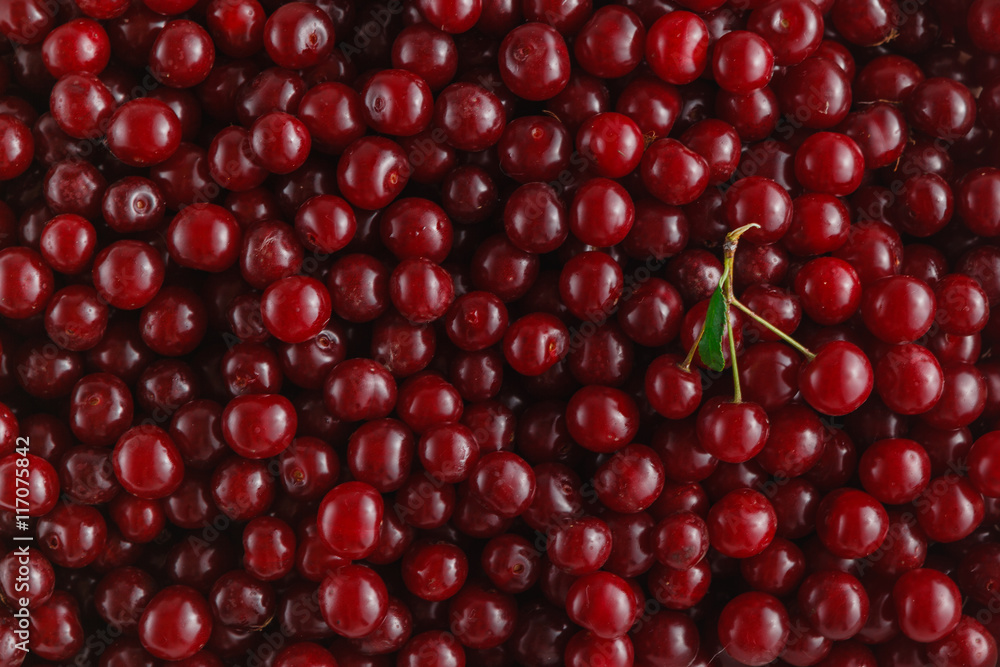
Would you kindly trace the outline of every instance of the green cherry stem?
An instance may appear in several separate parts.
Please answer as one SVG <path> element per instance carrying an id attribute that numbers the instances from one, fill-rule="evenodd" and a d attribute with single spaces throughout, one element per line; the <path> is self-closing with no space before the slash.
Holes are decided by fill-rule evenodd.
<path id="1" fill-rule="evenodd" d="M 760 226 L 754 223 L 735 229 L 727 234 L 723 247 L 724 254 L 723 271 L 719 281 L 727 307 L 726 332 L 729 344 L 734 383 L 734 402 L 739 403 L 742 395 L 738 373 L 735 336 L 731 321 L 728 316 L 730 307 L 736 307 L 758 324 L 774 334 L 799 352 L 808 360 L 812 360 L 816 355 L 793 338 L 753 311 L 735 297 L 732 277 L 735 254 L 739 239 L 744 233 Z M 702 327 L 683 361 L 679 366 L 685 373 L 689 371 L 705 332 L 704 322 Z"/>
<path id="2" fill-rule="evenodd" d="M 723 285 L 727 304 L 734 306 L 743 312 L 753 320 L 774 334 L 797 350 L 808 360 L 812 360 L 816 356 L 810 350 L 765 319 L 734 297 L 732 280 L 731 278 Z M 726 236 L 724 246 L 725 266 L 723 275 L 731 274 L 731 268 L 739 238 L 746 232 L 753 228 L 757 228 L 760 226 L 754 223 L 735 229 Z M 736 395 L 739 396 L 739 388 L 737 383 Z"/>
<path id="3" fill-rule="evenodd" d="M 732 322 L 729 312 L 730 305 L 727 298 L 726 311 L 726 328 L 730 351 L 730 360 L 733 377 L 734 387 L 733 403 L 742 403 L 742 395 L 738 369 L 736 343 Z"/>
<path id="4" fill-rule="evenodd" d="M 743 303 L 737 299 L 733 299 L 732 304 L 747 314 L 748 317 L 796 349 L 807 359 L 811 362 L 816 355 L 812 352 L 804 345 L 790 336 L 780 329 L 772 324 L 756 313 L 751 310 Z"/>
<path id="5" fill-rule="evenodd" d="M 724 269 L 720 280 L 726 304 L 726 334 L 728 339 L 730 354 L 730 361 L 734 386 L 733 403 L 742 403 L 741 383 L 739 377 L 736 343 L 730 312 L 731 305 L 735 300 L 732 275 L 735 253 L 740 236 L 751 229 L 760 227 L 753 223 L 736 229 L 727 234 L 724 244 Z"/>
<path id="6" fill-rule="evenodd" d="M 704 334 L 704 325 L 703 325 L 682 363 L 678 365 L 683 371 L 688 372 L 698 349 L 702 338 Z"/>
<path id="7" fill-rule="evenodd" d="M 815 357 L 814 353 L 790 336 L 766 320 L 755 313 L 748 307 L 737 299 L 733 298 L 730 303 L 748 316 L 756 322 L 774 334 L 794 348 L 809 360 L 811 360 Z"/>

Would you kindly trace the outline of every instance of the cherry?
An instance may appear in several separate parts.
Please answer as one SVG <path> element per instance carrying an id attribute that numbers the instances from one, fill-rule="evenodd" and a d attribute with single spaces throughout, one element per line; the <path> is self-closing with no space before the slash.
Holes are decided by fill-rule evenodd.
<path id="1" fill-rule="evenodd" d="M 645 47 L 646 60 L 657 76 L 669 83 L 677 85 L 688 84 L 697 79 L 708 63 L 709 34 L 704 21 L 695 14 L 683 11 L 668 13 L 658 19 L 649 29 Z"/>
<path id="2" fill-rule="evenodd" d="M 969 616 L 963 615 L 955 629 L 943 638 L 931 643 L 926 650 L 931 662 L 940 662 L 956 659 L 964 660 L 969 665 L 986 665 L 992 662 L 997 651 L 995 639 L 980 623 Z"/>
<path id="3" fill-rule="evenodd" d="M 517 613 L 516 603 L 512 596 L 475 583 L 469 583 L 450 601 L 448 614 L 451 629 L 456 639 L 464 646 L 471 649 L 486 649 L 499 646 L 513 634 Z"/>
<path id="4" fill-rule="evenodd" d="M 35 149 L 35 142 L 29 126 L 13 116 L 5 113 L 0 115 L 0 139 L 2 139 L 3 150 L 0 154 L 0 181 L 10 180 L 24 173 L 30 165 Z"/>
<path id="5" fill-rule="evenodd" d="M 600 323 L 614 309 L 623 290 L 623 278 L 620 266 L 610 255 L 599 251 L 590 251 L 577 254 L 565 264 L 560 275 L 559 291 L 566 308 L 574 315 L 583 320 Z"/>
<path id="6" fill-rule="evenodd" d="M 346 482 L 335 487 L 325 495 L 320 506 L 318 521 L 321 536 L 333 552 L 346 558 L 361 558 L 373 552 L 378 544 L 379 532 L 383 514 L 383 505 L 382 498 L 374 488 L 361 482 Z"/>
<path id="7" fill-rule="evenodd" d="M 887 439 L 876 442 L 863 453 L 859 461 L 859 474 L 863 487 L 882 503 L 889 504 L 901 504 L 915 500 L 930 482 L 931 472 L 931 462 L 927 453 L 917 442 L 906 439 Z"/>
<path id="8" fill-rule="evenodd" d="M 418 257 L 403 260 L 393 271 L 389 279 L 389 296 L 393 304 L 400 313 L 413 323 L 425 323 L 433 321 L 444 315 L 454 298 L 454 285 L 451 277 L 441 266 L 426 258 Z"/>
<path id="9" fill-rule="evenodd" d="M 973 443 L 968 455 L 968 475 L 970 480 L 979 492 L 988 497 L 994 497 L 998 496 L 997 489 L 992 473 L 997 464 L 997 453 L 1000 449 L 1000 444 L 997 440 L 997 433 L 993 431 L 982 436 Z"/>
<path id="10" fill-rule="evenodd" d="M 625 635 L 636 619 L 638 612 L 633 591 L 626 581 L 613 574 L 605 572 L 595 572 L 579 577 L 571 586 L 567 596 L 566 607 L 569 618 L 599 637 L 606 639 L 612 639 Z"/>
<path id="11" fill-rule="evenodd" d="M 410 176 L 410 168 L 403 150 L 397 143 L 383 137 L 361 137 L 346 147 L 337 166 L 337 184 L 342 194 L 349 202 L 358 207 L 373 210 L 382 208 L 393 200 L 404 188 Z"/>
<path id="12" fill-rule="evenodd" d="M 479 501 L 485 508 L 505 518 L 512 518 L 521 514 L 528 508 L 535 495 L 536 483 L 534 472 L 522 458 L 510 452 L 491 452 L 481 456 L 472 469 L 469 479 L 469 491 L 472 497 Z"/>
<path id="13" fill-rule="evenodd" d="M 158 227 L 165 215 L 165 205 L 162 193 L 156 184 L 144 177 L 125 177 L 111 184 L 105 192 L 102 204 L 102 211 L 105 220 L 112 229 L 119 232 L 146 231 Z"/>
<path id="14" fill-rule="evenodd" d="M 352 434 L 347 453 L 347 465 L 356 480 L 370 484 L 382 492 L 394 491 L 403 485 L 410 472 L 410 468 L 414 455 L 414 436 L 401 422 L 386 419 L 368 422 Z"/>
<path id="15" fill-rule="evenodd" d="M 756 592 L 748 592 L 737 596 L 728 602 L 722 610 L 718 620 L 718 628 L 719 638 L 728 654 L 736 660 L 749 665 L 761 665 L 769 663 L 781 653 L 788 641 L 790 621 L 785 606 L 776 598 L 768 594 Z"/>
<path id="16" fill-rule="evenodd" d="M 144 167 L 162 163 L 176 152 L 180 144 L 182 126 L 177 116 L 169 106 L 158 100 L 146 98 L 127 102 L 116 110 L 110 118 L 106 139 L 109 149 L 116 157 L 130 166 Z"/>
<path id="17" fill-rule="evenodd" d="M 792 201 L 784 189 L 773 180 L 757 176 L 737 180 L 726 193 L 723 213 L 731 231 L 749 225 L 755 225 L 759 227 L 748 230 L 744 236 L 751 243 L 766 244 L 778 241 L 788 231 L 792 218 Z"/>
<path id="18" fill-rule="evenodd" d="M 900 343 L 914 341 L 927 332 L 933 322 L 936 306 L 934 295 L 930 288 L 920 280 L 909 276 L 892 276 L 877 280 L 866 287 L 862 298 L 861 313 L 864 323 L 875 336 L 888 343 Z"/>
<path id="19" fill-rule="evenodd" d="M 784 0 L 781 2 L 771 3 L 754 8 L 747 20 L 747 28 L 763 37 L 773 50 L 775 65 L 794 65 L 814 53 L 819 46 L 823 36 L 823 16 L 815 4 L 798 1 Z"/>
<path id="20" fill-rule="evenodd" d="M 638 77 L 621 92 L 614 110 L 633 119 L 645 137 L 655 138 L 665 136 L 669 133 L 680 113 L 682 100 L 677 88 L 655 77 Z"/>
<path id="21" fill-rule="evenodd" d="M 906 101 L 906 108 L 910 121 L 915 128 L 932 136 L 952 140 L 965 135 L 971 129 L 975 119 L 975 105 L 973 96 L 966 86 L 956 81 L 941 77 L 933 77 L 920 82 L 916 85 Z"/>
<path id="22" fill-rule="evenodd" d="M 151 71 L 156 80 L 165 85 L 176 88 L 190 88 L 200 83 L 206 79 L 214 63 L 215 57 L 214 45 L 208 32 L 197 23 L 187 20 L 173 20 L 166 24 L 153 41 L 149 59 Z"/>
<path id="23" fill-rule="evenodd" d="M 353 90 L 344 84 L 335 82 L 324 82 L 305 91 L 302 84 L 302 89 L 292 94 L 298 98 L 297 116 L 309 132 L 314 147 L 325 152 L 340 154 L 352 143 L 363 136 L 365 128 L 364 112 L 360 96 Z"/>
<path id="24" fill-rule="evenodd" d="M 514 594 L 523 592 L 534 586 L 540 576 L 541 556 L 527 539 L 511 534 L 505 534 L 491 539 L 484 548 L 481 559 L 483 569 L 495 587 L 505 592 Z"/>
<path id="25" fill-rule="evenodd" d="M 737 489 L 727 494 L 712 506 L 707 521 L 710 544 L 722 554 L 736 558 L 746 558 L 760 553 L 770 544 L 774 537 L 776 528 L 776 516 L 771 503 L 759 492 L 749 489 Z"/>
<path id="26" fill-rule="evenodd" d="M 164 356 L 180 356 L 192 352 L 202 340 L 207 330 L 207 317 L 204 304 L 193 291 L 180 287 L 169 287 L 163 289 L 146 304 L 140 315 L 140 332 L 144 343 L 153 351 Z"/>
<path id="27" fill-rule="evenodd" d="M 213 584 L 208 600 L 212 610 L 213 617 L 220 623 L 226 626 L 247 629 L 264 626 L 274 613 L 276 605 L 276 597 L 274 591 L 268 584 L 256 580 L 244 571 L 235 570 L 224 575 Z"/>
<path id="28" fill-rule="evenodd" d="M 239 395 L 227 404 L 221 416 L 221 425 L 223 437 L 232 450 L 244 457 L 254 459 L 267 458 L 281 453 L 291 444 L 297 427 L 297 417 L 291 402 L 282 395 L 261 393 Z"/>
<path id="29" fill-rule="evenodd" d="M 943 394 L 944 388 L 944 376 L 941 367 L 933 353 L 925 348 L 914 344 L 904 344 L 889 349 L 876 365 L 875 374 L 875 386 L 880 397 L 893 411 L 903 414 L 919 414 L 927 412 L 936 404 Z"/>
<path id="30" fill-rule="evenodd" d="M 442 129 L 449 144 L 459 150 L 474 151 L 484 150 L 496 144 L 499 140 L 505 125 L 505 116 L 500 99 L 488 89 L 469 83 L 455 83 L 450 85 L 439 94 L 434 107 L 434 124 Z"/>
<path id="31" fill-rule="evenodd" d="M 492 214 L 498 200 L 496 185 L 490 175 L 480 167 L 469 165 L 454 168 L 445 175 L 440 185 L 442 192 L 442 206 L 454 221 L 469 224 L 482 222 Z"/>
<path id="32" fill-rule="evenodd" d="M 123 240 L 110 244 L 96 255 L 92 272 L 94 285 L 99 295 L 115 308 L 130 310 L 141 308 L 148 304 L 156 295 L 164 280 L 165 270 L 163 261 L 149 244 L 139 241 Z M 4 267 L 3 255 L 0 253 L 0 270 Z"/>
<path id="33" fill-rule="evenodd" d="M 168 660 L 189 658 L 205 646 L 211 634 L 213 623 L 209 604 L 201 594 L 187 586 L 169 586 L 158 592 L 149 602 L 141 616 L 138 629 L 139 638 L 144 648 L 158 658 Z"/>
<path id="34" fill-rule="evenodd" d="M 648 191 L 661 201 L 669 205 L 682 205 L 691 203 L 705 191 L 709 177 L 709 167 L 705 159 L 676 140 L 672 139 L 659 139 L 649 146 L 643 156 L 640 166 L 642 181 Z"/>
<path id="35" fill-rule="evenodd" d="M 916 641 L 927 642 L 938 641 L 953 631 L 958 625 L 961 618 L 961 597 L 957 585 L 944 574 L 935 570 L 921 568 L 912 570 L 902 575 L 895 583 L 892 594 L 901 631 L 906 636 Z"/>
<path id="36" fill-rule="evenodd" d="M 570 68 L 568 49 L 561 35 L 549 25 L 535 22 L 518 26 L 507 34 L 500 46 L 500 73 L 504 83 L 516 96 L 531 100 L 545 100 L 553 97 L 567 86 Z"/>
<path id="37" fill-rule="evenodd" d="M 46 308 L 45 315 L 45 331 L 54 342 L 65 349 L 77 351 L 89 349 L 97 345 L 104 334 L 108 320 L 108 308 L 93 288 L 82 286 L 70 286 L 55 293 Z"/>
<path id="38" fill-rule="evenodd" d="M 940 542 L 953 542 L 969 536 L 982 521 L 985 511 L 983 498 L 967 478 L 947 474 L 933 478 L 915 502 L 917 509 L 917 519 L 921 527 L 930 539 Z"/>
<path id="39" fill-rule="evenodd" d="M 659 414 L 672 419 L 682 419 L 694 413 L 702 402 L 702 381 L 699 375 L 695 372 L 681 368 L 680 364 L 682 360 L 676 355 L 662 355 L 654 360 L 647 369 L 645 379 L 645 391 L 651 405 Z"/>
<path id="40" fill-rule="evenodd" d="M 362 99 L 365 120 L 369 126 L 380 132 L 401 136 L 409 136 L 419 133 L 429 125 L 434 113 L 434 104 L 430 88 L 420 76 L 406 69 L 394 70 L 390 69 L 376 73 L 366 81 L 360 92 Z"/>
<path id="41" fill-rule="evenodd" d="M 852 91 L 848 74 L 838 64 L 836 60 L 822 57 L 821 48 L 816 53 L 788 69 L 777 83 L 775 93 L 782 111 L 793 116 L 797 122 L 810 129 L 830 129 L 843 120 L 849 112 L 852 99 Z M 817 86 L 825 92 L 822 102 L 811 93 Z"/>
<path id="42" fill-rule="evenodd" d="M 633 444 L 621 448 L 599 467 L 594 475 L 594 488 L 598 498 L 608 509 L 625 514 L 632 514 L 643 510 L 652 505 L 662 490 L 664 478 L 663 465 L 656 453 L 650 448 L 643 445 Z"/>
<path id="43" fill-rule="evenodd" d="M 592 178 L 578 189 L 569 208 L 569 228 L 576 238 L 584 243 L 600 247 L 610 246 L 623 241 L 632 227 L 635 219 L 635 209 L 633 201 L 625 189 L 615 181 L 603 178 Z"/>
<path id="44" fill-rule="evenodd" d="M 579 31 L 574 42 L 574 55 L 580 66 L 588 73 L 601 78 L 613 78 L 625 76 L 635 69 L 642 60 L 646 36 L 646 32 L 640 17 L 630 9 L 619 6 L 610 6 L 597 9 Z"/>
<path id="45" fill-rule="evenodd" d="M 221 207 L 211 204 L 196 204 L 186 208 L 173 218 L 167 231 L 167 246 L 172 258 L 183 266 L 214 272 L 221 272 L 233 265 L 238 259 L 241 233 L 238 223 L 233 215 Z"/>
<path id="46" fill-rule="evenodd" d="M 862 154 L 866 168 L 884 167 L 893 164 L 900 159 L 906 147 L 908 135 L 903 114 L 893 106 L 884 102 L 877 102 L 863 111 L 850 113 L 837 128 L 856 143 Z M 923 206 L 914 201 L 917 214 L 921 215 Z M 946 219 L 938 224 L 943 225 Z"/>
<path id="47" fill-rule="evenodd" d="M 674 569 L 684 570 L 694 566 L 704 558 L 707 553 L 709 545 L 709 538 L 707 526 L 701 518 L 692 512 L 681 510 L 665 517 L 657 523 L 653 535 L 655 556 L 658 562 Z"/>
<path id="48" fill-rule="evenodd" d="M 724 35 L 713 45 L 712 60 L 713 77 L 720 87 L 729 92 L 737 94 L 746 94 L 759 89 L 768 84 L 771 78 L 774 62 L 774 54 L 768 42 L 761 36 L 753 32 L 741 30 L 735 30 Z"/>
<path id="49" fill-rule="evenodd" d="M 697 419 L 698 438 L 701 445 L 709 454 L 721 460 L 733 463 L 738 463 L 749 460 L 761 452 L 767 441 L 770 428 L 769 421 L 766 414 L 759 404 L 748 402 L 734 403 L 721 398 L 715 398 L 705 403 L 699 411 Z"/>
<path id="50" fill-rule="evenodd" d="M 154 426 L 138 426 L 128 430 L 117 440 L 112 457 L 115 476 L 128 492 L 138 497 L 151 500 L 168 496 L 180 486 L 183 476 L 183 465 L 180 454 L 166 431 Z"/>
<path id="51" fill-rule="evenodd" d="M 226 55 L 235 58 L 243 58 L 251 56 L 262 48 L 266 13 L 260 3 L 255 0 L 242 1 L 238 3 L 227 3 L 222 0 L 217 0 L 208 4 L 206 11 L 206 26 L 217 48 Z"/>
<path id="52" fill-rule="evenodd" d="M 567 130 L 559 121 L 547 116 L 525 116 L 508 123 L 497 146 L 501 171 L 520 183 L 556 180 L 562 170 L 568 166 L 572 149 L 572 140 Z"/>
<path id="53" fill-rule="evenodd" d="M 839 489 L 826 495 L 820 503 L 816 519 L 817 534 L 824 545 L 830 552 L 843 558 L 861 558 L 874 552 L 882 543 L 888 532 L 888 516 L 884 508 L 871 495 L 855 489 Z"/>
<path id="54" fill-rule="evenodd" d="M 796 151 L 795 160 L 795 176 L 799 183 L 808 190 L 839 196 L 849 195 L 860 186 L 865 164 L 865 159 L 859 146 L 848 136 L 832 132 L 818 132 L 805 140 Z"/>
<path id="55" fill-rule="evenodd" d="M 778 596 L 783 596 L 798 588 L 806 571 L 805 557 L 801 549 L 785 538 L 776 537 L 764 551 L 740 562 L 740 573 L 755 590 Z"/>
<path id="56" fill-rule="evenodd" d="M 27 608 L 36 609 L 47 602 L 53 595 L 55 584 L 55 576 L 53 567 L 40 551 L 30 546 L 22 550 L 12 550 L 0 560 L 0 589 L 7 598 L 21 602 L 21 598 L 27 601 Z"/>
<path id="57" fill-rule="evenodd" d="M 570 435 L 582 446 L 592 451 L 603 452 L 616 451 L 632 440 L 638 428 L 638 410 L 633 400 L 623 392 L 614 388 L 591 385 L 579 390 L 571 397 L 566 409 L 567 424 Z"/>
<path id="58" fill-rule="evenodd" d="M 815 357 L 800 368 L 799 375 L 799 387 L 805 400 L 817 411 L 830 415 L 844 415 L 860 407 L 871 393 L 874 381 L 872 368 L 866 356 L 854 345 L 846 341 L 832 341 L 818 348 Z"/>
<path id="59" fill-rule="evenodd" d="M 741 144 L 739 136 L 733 126 L 721 120 L 713 119 L 705 119 L 693 124 L 680 138 L 681 142 L 704 158 L 710 167 L 709 184 L 717 185 L 729 180 L 738 166 Z"/>
<path id="60" fill-rule="evenodd" d="M 447 483 L 454 483 L 466 480 L 471 473 L 473 464 L 479 458 L 479 445 L 470 429 L 459 424 L 442 424 L 430 428 L 422 434 L 417 449 L 420 460 L 425 469 L 438 480 Z"/>
<path id="61" fill-rule="evenodd" d="M 776 129 L 779 113 L 778 99 L 769 85 L 744 95 L 738 95 L 720 91 L 715 100 L 715 110 L 720 119 L 734 127 L 742 142 L 760 141 L 770 135 Z"/>
<path id="62" fill-rule="evenodd" d="M 281 67 L 293 70 L 302 69 L 318 64 L 332 51 L 334 44 L 334 25 L 329 15 L 316 6 L 305 2 L 294 2 L 282 5 L 268 18 L 263 30 L 263 45 L 269 57 Z"/>
<path id="63" fill-rule="evenodd" d="M 250 129 L 248 139 L 253 156 L 264 169 L 274 174 L 290 174 L 304 165 L 311 147 L 311 136 L 303 122 L 291 115 L 280 111 L 273 111 L 257 118 Z"/>
<path id="64" fill-rule="evenodd" d="M 974 366 L 961 362 L 948 364 L 942 367 L 944 378 L 944 389 L 941 397 L 931 410 L 924 414 L 923 419 L 931 426 L 942 429 L 957 429 L 972 423 L 982 413 L 985 403 L 984 389 L 985 381 L 982 375 Z"/>
<path id="65" fill-rule="evenodd" d="M 94 74 L 69 73 L 61 77 L 52 88 L 50 96 L 50 105 L 52 116 L 61 130 L 71 137 L 77 139 L 96 139 L 104 134 L 115 110 L 115 102 L 111 93 Z M 9 163 L 8 170 L 16 170 L 19 163 L 17 154 L 18 134 L 18 125 L 9 125 L 4 133 L 13 135 L 14 143 L 7 157 Z"/>
<path id="66" fill-rule="evenodd" d="M 466 654 L 463 646 L 452 633 L 445 631 L 427 631 L 413 636 L 403 647 L 396 660 L 401 667 L 422 667 L 427 664 L 438 664 L 444 667 L 460 667 L 466 664 Z"/>
<path id="67" fill-rule="evenodd" d="M 533 313 L 515 321 L 507 329 L 503 336 L 504 357 L 515 371 L 525 376 L 538 376 L 550 369 L 564 357 L 568 350 L 568 332 L 563 322 L 554 316 L 544 313 Z"/>
<path id="68" fill-rule="evenodd" d="M 133 543 L 147 543 L 153 540 L 161 533 L 166 523 L 166 516 L 160 504 L 156 501 L 141 499 L 126 493 L 120 493 L 112 501 L 109 514 L 124 538 Z"/>
<path id="69" fill-rule="evenodd" d="M 263 513 L 273 502 L 275 494 L 275 484 L 263 463 L 235 456 L 231 456 L 223 460 L 215 469 L 210 481 L 211 499 L 225 515 L 234 520 L 248 520 Z M 192 498 L 186 496 L 205 492 L 194 485 L 198 482 L 193 478 L 182 483 L 181 487 L 170 497 L 178 503 L 193 504 Z M 172 508 L 173 516 L 168 518 L 181 520 L 176 513 L 182 508 Z M 192 510 L 188 507 L 183 507 L 187 512 Z M 204 502 L 208 499 L 198 499 Z"/>
<path id="70" fill-rule="evenodd" d="M 449 34 L 430 25 L 418 23 L 403 29 L 396 37 L 392 46 L 392 59 L 393 67 L 410 71 L 422 77 L 433 91 L 439 91 L 452 81 L 458 68 L 458 52 L 453 39 Z"/>
<path id="71" fill-rule="evenodd" d="M 289 276 L 276 281 L 268 286 L 261 299 L 261 314 L 264 325 L 275 337 L 286 343 L 302 343 L 316 336 L 328 323 L 332 309 L 330 294 L 322 283 L 314 278 L 303 276 Z"/>
<path id="72" fill-rule="evenodd" d="M 416 542 L 407 549 L 401 564 L 403 581 L 409 591 L 420 598 L 432 601 L 439 601 L 451 598 L 464 586 L 469 569 L 468 561 L 464 553 L 455 545 L 443 542 Z"/>
<path id="73" fill-rule="evenodd" d="M 55 591 L 50 599 L 31 613 L 28 628 L 33 638 L 31 650 L 43 659 L 56 660 L 70 659 L 84 647 L 85 636 L 80 617 L 79 607 L 73 595 L 66 591 Z"/>
<path id="74" fill-rule="evenodd" d="M 246 525 L 243 534 L 244 557 L 243 564 L 246 571 L 258 579 L 264 581 L 271 581 L 283 578 L 293 569 L 296 544 L 294 532 L 290 526 L 282 520 L 272 517 L 261 516 L 253 519 Z"/>
<path id="75" fill-rule="evenodd" d="M 310 642 L 300 642 L 280 650 L 276 656 L 274 663 L 276 667 L 291 667 L 304 661 L 317 667 L 336 667 L 337 663 L 331 653 L 317 644 Z"/>
<path id="76" fill-rule="evenodd" d="M 21 247 L 14 247 L 0 250 L 0 276 L 4 276 L 4 287 L 0 289 L 0 314 L 6 317 L 16 319 L 24 319 L 41 312 L 52 295 L 54 290 L 53 273 L 38 253 L 30 249 Z"/>
<path id="77" fill-rule="evenodd" d="M 693 663 L 698 653 L 700 640 L 697 628 L 692 620 L 681 613 L 662 610 L 651 615 L 633 636 L 633 642 L 637 665 L 653 665 L 659 660 L 667 660 L 678 663 Z"/>

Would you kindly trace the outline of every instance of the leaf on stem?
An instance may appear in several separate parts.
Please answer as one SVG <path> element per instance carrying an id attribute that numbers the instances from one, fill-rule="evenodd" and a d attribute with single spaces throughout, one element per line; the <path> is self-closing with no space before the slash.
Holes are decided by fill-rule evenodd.
<path id="1" fill-rule="evenodd" d="M 710 300 L 706 314 L 704 325 L 704 331 L 699 346 L 699 355 L 706 367 L 716 371 L 722 371 L 725 367 L 725 361 L 723 355 L 723 339 L 726 329 L 726 322 L 728 307 L 720 284 L 714 292 Z"/>

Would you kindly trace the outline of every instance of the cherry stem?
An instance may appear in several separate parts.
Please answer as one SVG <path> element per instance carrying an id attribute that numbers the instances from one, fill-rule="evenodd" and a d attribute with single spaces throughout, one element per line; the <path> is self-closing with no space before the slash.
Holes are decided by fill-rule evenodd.
<path id="1" fill-rule="evenodd" d="M 736 229 L 727 234 L 724 244 L 724 267 L 720 281 L 726 306 L 725 316 L 726 320 L 726 332 L 728 340 L 730 353 L 730 361 L 734 384 L 733 403 L 742 403 L 742 394 L 738 368 L 736 344 L 730 311 L 731 305 L 735 300 L 732 275 L 735 253 L 739 238 L 746 232 L 755 228 L 759 228 L 758 224 L 752 223 Z"/>
<path id="2" fill-rule="evenodd" d="M 720 284 L 724 284 L 724 295 L 728 305 L 736 306 L 753 320 L 793 347 L 810 361 L 814 358 L 815 354 L 793 338 L 753 311 L 734 297 L 733 287 L 731 276 L 731 270 L 739 238 L 750 229 L 759 228 L 758 224 L 752 223 L 736 229 L 727 234 L 724 245 L 724 269 Z M 739 397 L 739 387 L 737 383 L 735 395 Z"/>
<path id="3" fill-rule="evenodd" d="M 735 297 L 732 277 L 735 254 L 739 239 L 743 234 L 752 229 L 759 228 L 758 224 L 752 223 L 736 229 L 727 234 L 723 247 L 724 254 L 723 271 L 718 284 L 722 289 L 727 309 L 726 331 L 729 344 L 734 383 L 734 403 L 741 402 L 741 389 L 736 358 L 736 342 L 731 320 L 729 318 L 729 308 L 734 306 L 760 325 L 777 336 L 811 361 L 816 355 L 803 345 L 749 308 Z M 704 334 L 704 322 L 683 362 L 679 366 L 685 373 L 689 371 Z"/>
<path id="4" fill-rule="evenodd" d="M 727 234 L 723 245 L 724 259 L 731 264 L 733 260 L 739 239 L 743 234 L 752 229 L 759 228 L 760 224 L 752 223 L 733 230 Z"/>
<path id="5" fill-rule="evenodd" d="M 738 300 L 734 298 L 730 303 L 743 312 L 756 322 L 774 334 L 794 348 L 809 360 L 811 361 L 816 355 L 807 348 L 790 336 L 760 316 L 755 313 L 748 307 Z"/>
<path id="6" fill-rule="evenodd" d="M 697 336 L 687 354 L 683 362 L 679 366 L 683 371 L 688 372 L 699 347 L 702 338 L 704 333 L 704 324 L 703 324 Z"/>
<path id="7" fill-rule="evenodd" d="M 727 298 L 726 311 L 726 328 L 730 351 L 730 358 L 734 387 L 733 403 L 738 404 L 742 402 L 742 395 L 737 362 L 737 354 L 735 338 L 732 322 L 730 315 L 730 306 Z"/>

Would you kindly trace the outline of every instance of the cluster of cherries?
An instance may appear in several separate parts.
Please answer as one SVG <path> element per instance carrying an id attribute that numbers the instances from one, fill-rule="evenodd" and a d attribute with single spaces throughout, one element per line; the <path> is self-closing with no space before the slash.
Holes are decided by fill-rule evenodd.
<path id="1" fill-rule="evenodd" d="M 0 667 L 68 665 L 106 667 L 735 667 L 995 667 L 1000 629 L 1000 382 L 1000 244 L 1000 76 L 1000 0 L 371 0 L 0 0 L 0 532 Z"/>

